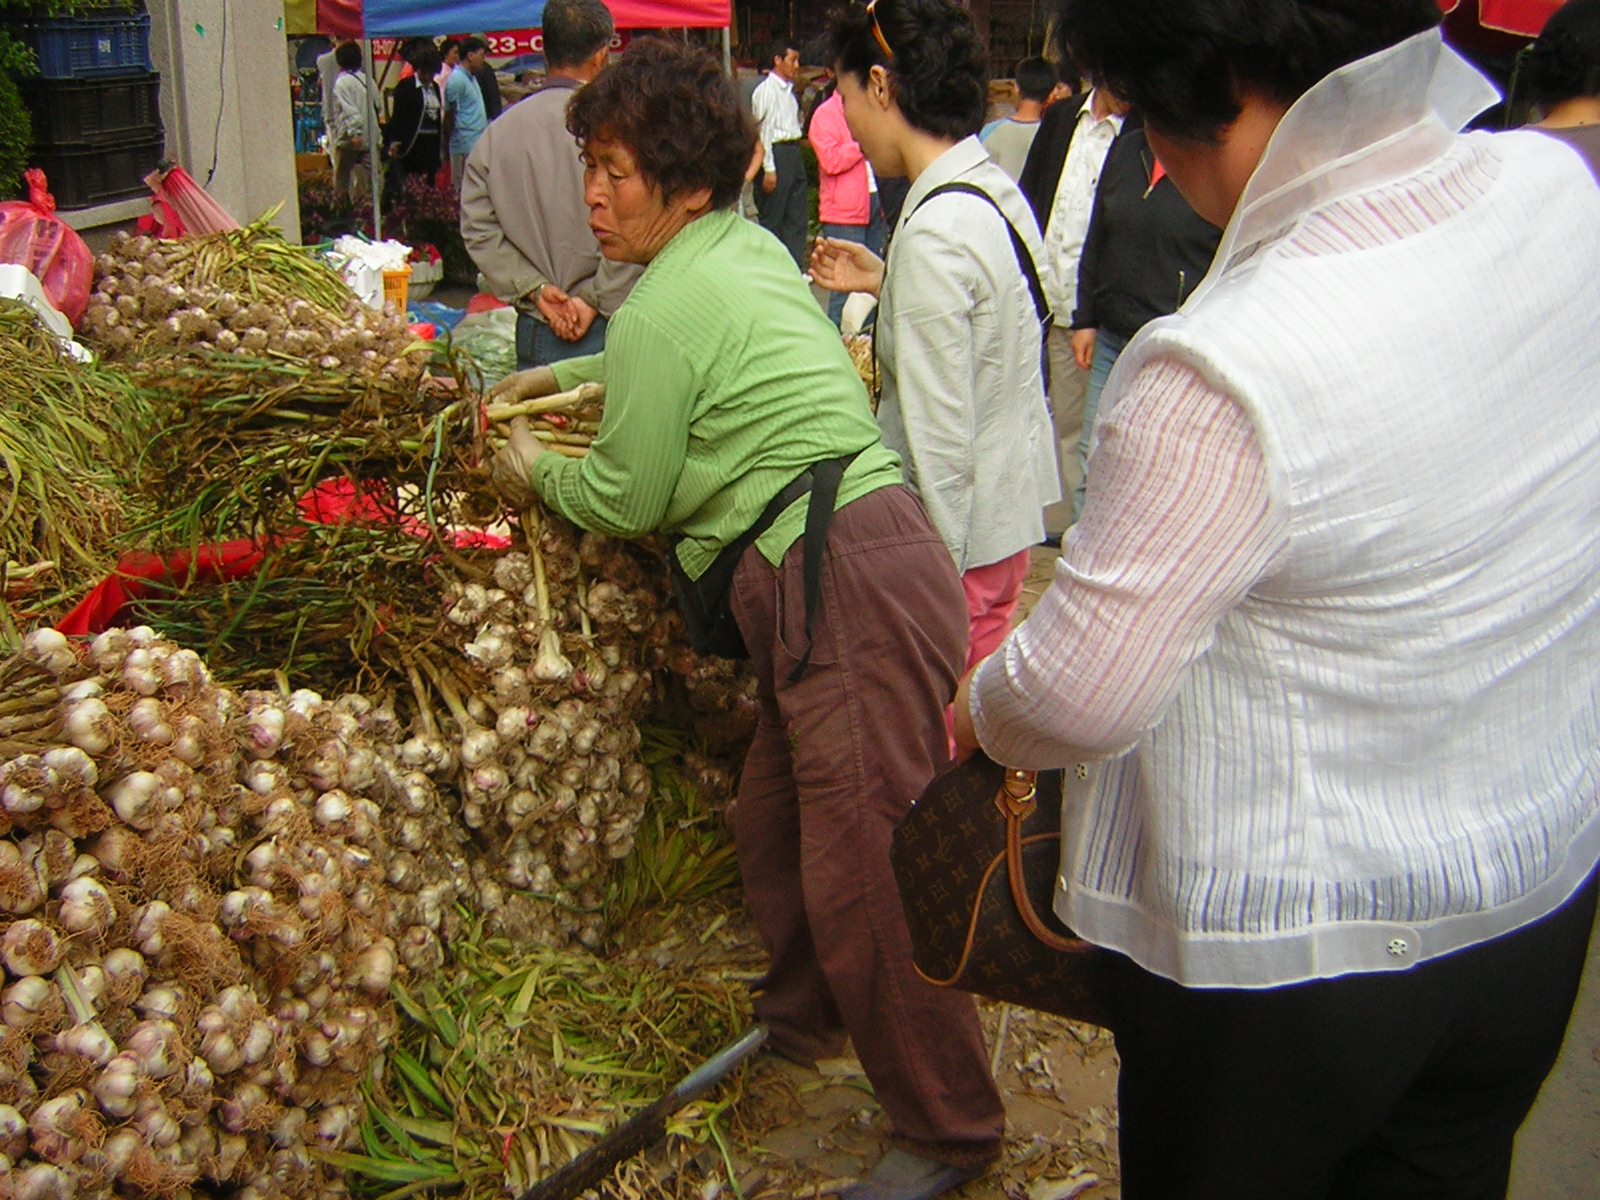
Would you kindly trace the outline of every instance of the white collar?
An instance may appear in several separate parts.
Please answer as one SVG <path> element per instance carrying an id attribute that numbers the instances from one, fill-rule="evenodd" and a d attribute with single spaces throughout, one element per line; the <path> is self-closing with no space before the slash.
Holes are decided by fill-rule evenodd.
<path id="1" fill-rule="evenodd" d="M 1300 97 L 1279 122 L 1227 225 L 1211 270 L 1182 307 L 1191 307 L 1235 265 L 1256 252 L 1260 246 L 1285 232 L 1302 214 L 1338 198 L 1403 176 L 1443 153 L 1453 137 L 1472 117 L 1499 100 L 1499 93 L 1479 72 L 1445 44 L 1436 27 L 1334 71 Z"/>
<path id="2" fill-rule="evenodd" d="M 1085 97 L 1078 115 L 1078 123 L 1081 127 L 1086 123 L 1091 127 L 1102 122 L 1109 122 L 1116 132 L 1120 132 L 1125 121 L 1125 114 L 1110 112 L 1105 117 L 1097 117 L 1094 112 L 1094 104 L 1099 88 L 1091 88 L 1090 92 Z"/>
<path id="3" fill-rule="evenodd" d="M 903 205 L 900 226 L 904 225 L 921 202 L 934 188 L 959 179 L 990 160 L 987 151 L 976 136 L 969 136 L 956 143 L 933 160 L 910 187 Z"/>

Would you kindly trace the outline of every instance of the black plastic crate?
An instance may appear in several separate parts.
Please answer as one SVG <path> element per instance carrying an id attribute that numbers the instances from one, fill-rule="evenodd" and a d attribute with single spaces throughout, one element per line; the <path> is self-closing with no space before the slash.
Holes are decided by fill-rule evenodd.
<path id="1" fill-rule="evenodd" d="M 159 105 L 160 74 L 152 72 L 146 74 L 86 79 L 27 78 L 16 81 L 32 117 L 35 146 L 66 149 L 146 138 L 162 133 Z"/>
<path id="2" fill-rule="evenodd" d="M 144 178 L 161 162 L 164 143 L 164 136 L 159 132 L 105 146 L 35 147 L 32 163 L 45 171 L 51 192 L 59 209 L 78 209 L 149 194 Z"/>
<path id="3" fill-rule="evenodd" d="M 32 19 L 16 26 L 22 41 L 33 49 L 38 60 L 40 75 L 49 78 L 80 78 L 104 75 L 139 74 L 153 70 L 149 52 L 150 20 L 148 14 L 130 14 L 111 17 L 69 17 Z"/>

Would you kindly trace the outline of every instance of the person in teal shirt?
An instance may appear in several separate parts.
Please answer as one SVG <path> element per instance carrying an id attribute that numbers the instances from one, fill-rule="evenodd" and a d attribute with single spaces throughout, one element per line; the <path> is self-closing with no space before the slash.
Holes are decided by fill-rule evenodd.
<path id="1" fill-rule="evenodd" d="M 450 73 L 445 88 L 445 104 L 452 180 L 459 186 L 465 162 L 488 123 L 482 92 L 474 76 L 484 65 L 488 45 L 480 38 L 473 36 L 463 39 L 460 45 L 463 65 Z"/>
<path id="2" fill-rule="evenodd" d="M 606 385 L 604 417 L 588 456 L 577 460 L 547 452 L 523 425 L 492 464 L 497 487 L 517 507 L 538 499 L 584 528 L 626 538 L 660 530 L 675 534 L 678 571 L 709 609 L 721 595 L 758 677 L 758 727 L 741 777 L 734 831 L 746 896 L 771 960 L 753 1003 L 776 1053 L 807 1066 L 840 1053 L 848 1036 L 894 1129 L 896 1145 L 866 1178 L 841 1193 L 848 1200 L 926 1200 L 958 1186 L 999 1158 L 1004 1117 L 972 999 L 919 978 L 888 857 L 892 830 L 949 756 L 943 716 L 966 656 L 966 604 L 951 557 L 903 479 L 898 457 L 882 443 L 863 387 L 836 332 L 777 240 L 733 211 L 756 140 L 731 82 L 706 52 L 642 38 L 572 99 L 567 124 L 582 146 L 590 224 L 606 257 L 647 267 L 609 326 L 605 353 L 523 372 L 497 385 L 494 399 L 523 400 L 595 380 Z M 845 462 L 808 604 L 805 525 L 828 467 Z M 778 509 L 774 522 L 748 545 L 740 536 Z"/>

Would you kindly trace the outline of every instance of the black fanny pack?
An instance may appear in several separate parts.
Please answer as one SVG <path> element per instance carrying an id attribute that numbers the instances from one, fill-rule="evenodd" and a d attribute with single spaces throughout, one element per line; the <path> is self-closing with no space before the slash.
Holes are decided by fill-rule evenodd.
<path id="1" fill-rule="evenodd" d="M 771 500 L 755 523 L 726 546 L 698 579 L 690 579 L 682 568 L 676 549 L 668 556 L 672 585 L 680 605 L 692 648 L 699 654 L 732 659 L 748 658 L 750 654 L 731 611 L 731 589 L 734 573 L 745 551 L 759 539 L 788 507 L 809 491 L 803 546 L 806 652 L 788 679 L 792 683 L 800 678 L 808 662 L 814 615 L 820 596 L 822 558 L 843 474 L 857 453 L 816 463 L 791 482 Z"/>

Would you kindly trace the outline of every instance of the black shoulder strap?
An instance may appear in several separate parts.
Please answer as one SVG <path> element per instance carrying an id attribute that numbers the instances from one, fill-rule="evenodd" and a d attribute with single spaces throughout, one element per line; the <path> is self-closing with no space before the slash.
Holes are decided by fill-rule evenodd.
<path id="1" fill-rule="evenodd" d="M 803 573 L 806 650 L 787 680 L 792 685 L 802 677 L 811 657 L 814 619 L 820 600 L 822 559 L 842 477 L 848 467 L 858 453 L 822 461 L 812 467 L 813 486 L 809 500 L 803 538 Z"/>
<path id="2" fill-rule="evenodd" d="M 1054 321 L 1035 263 L 1021 235 L 993 197 L 977 185 L 963 181 L 953 181 L 933 188 L 917 205 L 918 210 L 930 200 L 942 194 L 957 193 L 972 195 L 986 201 L 1005 223 L 1018 263 L 1028 283 L 1041 326 L 1047 333 Z"/>

